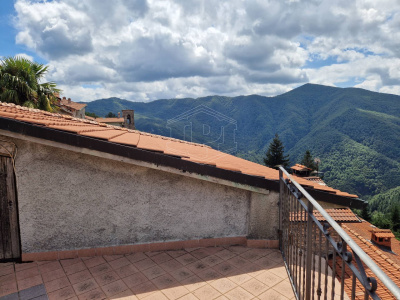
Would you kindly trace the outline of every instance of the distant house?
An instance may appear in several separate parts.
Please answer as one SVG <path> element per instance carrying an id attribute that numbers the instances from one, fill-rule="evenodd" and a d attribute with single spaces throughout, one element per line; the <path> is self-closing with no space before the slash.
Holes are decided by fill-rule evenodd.
<path id="1" fill-rule="evenodd" d="M 58 111 L 62 114 L 64 114 L 77 118 L 85 119 L 85 108 L 87 104 L 72 102 L 71 98 L 62 97 L 64 98 L 59 98 L 57 105 L 59 107 L 60 111 Z"/>
<path id="2" fill-rule="evenodd" d="M 290 168 L 292 171 L 294 175 L 301 177 L 307 177 L 311 175 L 312 169 L 300 164 L 296 164 Z"/>
<path id="3" fill-rule="evenodd" d="M 122 127 L 130 129 L 135 129 L 134 116 L 134 111 L 132 110 L 122 110 L 123 116 L 122 118 L 120 112 L 118 112 L 118 117 L 104 118 L 96 118 L 95 121 L 100 123 L 104 123 L 109 125 Z"/>

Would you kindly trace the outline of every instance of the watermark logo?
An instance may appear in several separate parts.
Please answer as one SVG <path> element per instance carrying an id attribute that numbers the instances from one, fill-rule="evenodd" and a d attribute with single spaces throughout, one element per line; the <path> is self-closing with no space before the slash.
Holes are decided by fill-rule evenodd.
<path id="1" fill-rule="evenodd" d="M 234 153 L 237 149 L 237 144 L 235 136 L 237 128 L 237 121 L 204 105 L 200 105 L 181 114 L 167 121 L 167 127 L 170 131 L 170 137 L 183 140 L 207 145 L 217 150 L 227 153 Z"/>

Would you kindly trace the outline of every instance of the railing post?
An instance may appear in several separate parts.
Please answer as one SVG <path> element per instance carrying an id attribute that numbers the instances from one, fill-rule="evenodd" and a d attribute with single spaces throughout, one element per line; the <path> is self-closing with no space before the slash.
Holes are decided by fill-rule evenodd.
<path id="1" fill-rule="evenodd" d="M 312 216 L 314 207 L 310 201 L 308 201 L 307 210 L 308 210 L 307 219 L 307 228 L 306 249 L 306 284 L 305 299 L 307 300 L 311 299 L 311 271 L 312 273 L 311 263 L 313 254 L 312 251 L 312 245 L 313 241 L 312 234 L 313 230 L 312 229 L 313 221 L 310 216 L 311 214 Z"/>
<path id="2" fill-rule="evenodd" d="M 279 169 L 279 183 L 280 187 L 279 198 L 279 227 L 278 231 L 279 237 L 279 249 L 282 250 L 282 239 L 283 237 L 282 232 L 283 228 L 282 224 L 283 220 L 283 202 L 284 184 L 282 180 L 283 174 L 283 173 L 281 169 Z"/>

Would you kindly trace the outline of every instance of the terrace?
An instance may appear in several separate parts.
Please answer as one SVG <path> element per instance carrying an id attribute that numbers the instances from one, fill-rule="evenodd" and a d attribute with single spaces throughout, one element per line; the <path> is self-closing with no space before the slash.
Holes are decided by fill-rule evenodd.
<path id="1" fill-rule="evenodd" d="M 2 213 L 2 259 L 13 259 L 23 263 L 7 262 L 0 266 L 0 295 L 6 299 L 105 299 L 120 298 L 143 299 L 283 299 L 399 299 L 400 266 L 381 252 L 374 258 L 367 240 L 362 246 L 357 242 L 359 235 L 347 226 L 338 224 L 321 205 L 331 209 L 362 206 L 363 201 L 350 194 L 300 178 L 292 179 L 283 168 L 280 172 L 212 149 L 208 147 L 89 121 L 84 121 L 0 103 L 0 131 L 5 151 L 0 156 L 5 189 L 2 193 L 3 208 L 9 215 Z M 348 218 L 341 210 L 337 218 Z"/>

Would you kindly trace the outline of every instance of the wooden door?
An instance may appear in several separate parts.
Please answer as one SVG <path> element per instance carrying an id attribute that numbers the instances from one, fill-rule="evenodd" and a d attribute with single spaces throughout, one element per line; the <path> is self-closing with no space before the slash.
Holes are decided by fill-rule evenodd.
<path id="1" fill-rule="evenodd" d="M 18 214 L 17 199 L 15 176 L 11 157 L 1 156 L 0 154 L 0 235 L 0 260 L 17 260 L 21 257 Z"/>

